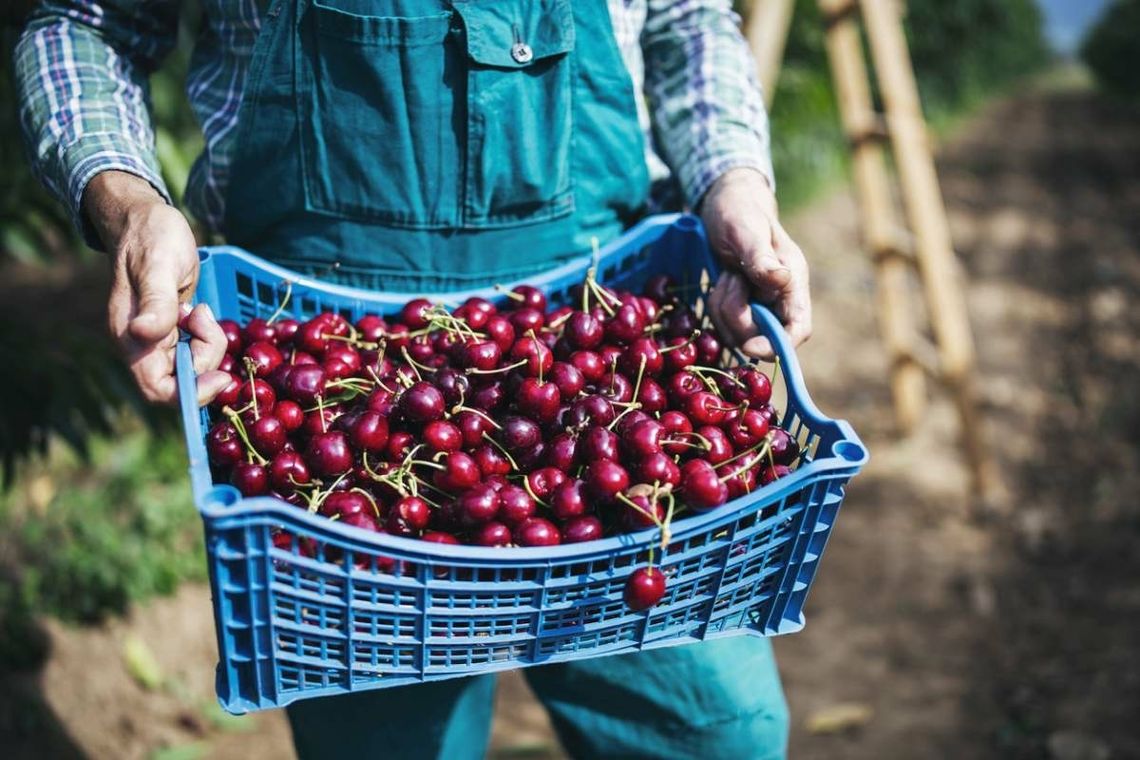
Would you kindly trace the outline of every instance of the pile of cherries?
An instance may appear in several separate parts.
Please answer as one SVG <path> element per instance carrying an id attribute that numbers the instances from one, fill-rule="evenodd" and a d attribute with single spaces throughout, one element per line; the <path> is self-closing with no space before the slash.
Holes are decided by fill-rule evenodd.
<path id="1" fill-rule="evenodd" d="M 724 366 L 722 344 L 714 329 L 679 297 L 682 290 L 663 275 L 650 278 L 642 295 L 608 289 L 589 276 L 572 296 L 574 305 L 550 309 L 541 289 L 517 286 L 499 304 L 473 297 L 452 310 L 417 297 L 391 319 L 369 314 L 352 323 L 329 311 L 302 323 L 292 319 L 253 319 L 243 326 L 222 320 L 229 347 L 221 368 L 233 377 L 214 403 L 207 447 L 216 480 L 227 480 L 246 496 L 268 495 L 358 528 L 439 543 L 534 547 L 586 541 L 656 527 L 665 547 L 675 515 L 708 511 L 788 473 L 801 454 L 795 440 L 777 425 L 769 377 L 752 365 Z M 631 575 L 624 596 L 631 609 L 647 609 L 664 595 L 665 575 L 650 564 Z"/>

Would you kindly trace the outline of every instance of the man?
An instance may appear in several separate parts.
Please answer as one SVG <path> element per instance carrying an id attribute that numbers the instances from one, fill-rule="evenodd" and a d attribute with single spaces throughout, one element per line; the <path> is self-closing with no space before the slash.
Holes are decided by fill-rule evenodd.
<path id="1" fill-rule="evenodd" d="M 203 0 L 203 19 L 187 87 L 207 142 L 185 195 L 188 208 L 211 231 L 291 268 L 374 288 L 428 292 L 487 285 L 533 274 L 586 251 L 591 238 L 612 238 L 678 185 L 684 202 L 699 211 L 726 269 L 711 297 L 711 313 L 725 335 L 755 356 L 771 356 L 771 347 L 752 327 L 747 302 L 755 297 L 773 306 L 796 344 L 811 334 L 807 263 L 776 218 L 765 110 L 728 0 Z M 187 314 L 201 402 L 209 400 L 227 380 L 217 369 L 226 341 L 206 306 L 186 307 L 197 280 L 196 242 L 185 219 L 172 206 L 156 166 L 145 79 L 175 43 L 179 0 L 44 0 L 15 50 L 23 127 L 40 176 L 68 207 L 89 243 L 112 252 L 116 266 L 108 318 L 146 398 L 165 403 L 174 398 L 173 353 L 179 319 Z M 526 674 L 574 756 L 783 757 L 788 718 L 768 640 L 742 637 L 677 648 L 531 669 Z M 300 702 L 288 710 L 298 751 L 304 756 L 479 757 L 487 741 L 494 680 L 486 676 Z"/>

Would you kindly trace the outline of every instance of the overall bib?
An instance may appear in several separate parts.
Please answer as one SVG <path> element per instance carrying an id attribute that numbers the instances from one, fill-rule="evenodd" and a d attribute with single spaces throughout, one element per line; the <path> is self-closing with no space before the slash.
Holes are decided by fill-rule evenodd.
<path id="1" fill-rule="evenodd" d="M 256 44 L 240 115 L 225 224 L 228 241 L 307 274 L 368 288 L 427 293 L 488 285 L 543 271 L 589 250 L 591 238 L 611 239 L 642 214 L 649 186 L 632 85 L 616 44 L 605 0 L 271 0 Z M 577 757 L 784 757 L 788 717 L 769 641 L 742 636 L 696 645 L 527 669 L 528 681 L 549 711 L 565 748 Z M 487 675 L 301 702 L 287 708 L 298 753 L 304 758 L 482 758 L 488 741 L 495 679 Z"/>

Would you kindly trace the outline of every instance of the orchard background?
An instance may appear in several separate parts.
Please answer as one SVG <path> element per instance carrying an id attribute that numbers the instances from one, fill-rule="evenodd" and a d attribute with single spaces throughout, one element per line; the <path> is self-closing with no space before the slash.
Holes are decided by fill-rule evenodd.
<path id="1" fill-rule="evenodd" d="M 1097 758 L 1140 756 L 1140 660 L 1127 625 L 1140 617 L 1138 572 L 1140 421 L 1140 346 L 1135 303 L 1140 291 L 1140 1 L 1115 1 L 1084 37 L 1079 60 L 1058 57 L 1045 40 L 1041 10 L 1033 0 L 908 0 L 906 7 L 913 58 L 934 134 L 955 240 L 971 282 L 970 301 L 980 356 L 984 407 L 1010 493 L 1008 509 L 980 523 L 966 516 L 967 482 L 954 448 L 954 414 L 941 400 L 914 438 L 898 441 L 891 434 L 885 358 L 874 328 L 871 267 L 858 246 L 857 221 L 815 0 L 800 0 L 772 113 L 775 157 L 785 215 L 812 263 L 817 335 L 802 353 L 809 385 L 824 411 L 851 419 L 873 451 L 872 465 L 854 484 L 808 608 L 805 632 L 776 642 L 793 712 L 793 757 L 838 757 L 935 756 Z M 271 757 L 289 753 L 288 731 L 279 712 L 243 720 L 225 717 L 212 702 L 213 641 L 199 520 L 191 504 L 176 416 L 142 405 L 102 328 L 108 278 L 105 256 L 80 245 L 60 207 L 33 181 L 20 144 L 9 62 L 19 20 L 32 2 L 18 0 L 1 12 L 4 63 L 0 89 L 0 439 L 0 741 L 6 757 Z M 202 140 L 183 96 L 182 81 L 198 18 L 187 2 L 178 50 L 151 79 L 160 160 L 170 188 L 180 190 Z M 506 678 L 493 747 L 497 756 L 559 757 L 557 742 L 519 679 Z"/>

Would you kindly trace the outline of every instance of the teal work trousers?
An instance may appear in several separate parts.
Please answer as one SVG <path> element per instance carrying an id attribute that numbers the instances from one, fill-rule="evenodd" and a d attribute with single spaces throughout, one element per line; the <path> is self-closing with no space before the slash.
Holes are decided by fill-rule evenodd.
<path id="1" fill-rule="evenodd" d="M 534 692 L 548 710 L 564 749 L 574 758 L 628 758 L 774 760 L 786 757 L 788 713 L 769 639 L 742 636 L 671 648 L 535 667 L 524 671 Z M 485 675 L 299 702 L 287 708 L 300 760 L 323 760 L 334 758 L 405 760 L 423 758 L 465 760 L 485 757 L 494 703 L 495 675 Z"/>

